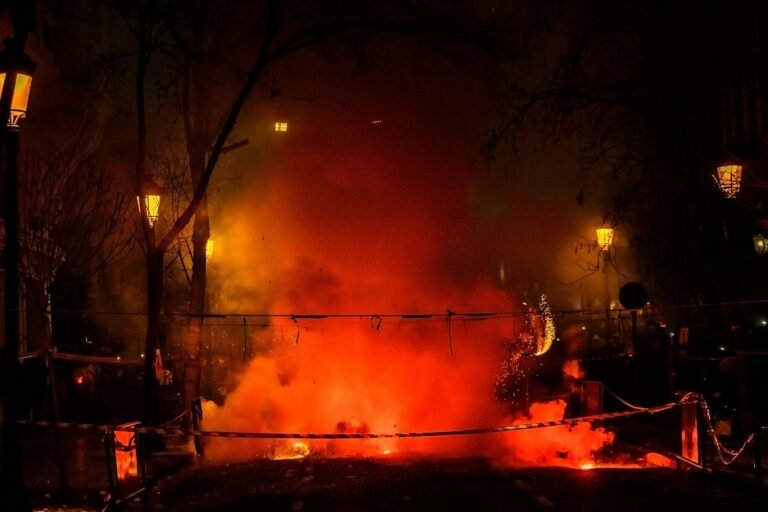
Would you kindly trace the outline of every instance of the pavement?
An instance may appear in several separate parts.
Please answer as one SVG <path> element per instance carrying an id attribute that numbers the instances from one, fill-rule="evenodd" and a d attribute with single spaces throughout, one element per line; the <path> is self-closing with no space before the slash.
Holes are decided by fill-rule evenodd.
<path id="1" fill-rule="evenodd" d="M 716 471 L 712 474 L 655 467 L 578 470 L 539 467 L 499 468 L 486 460 L 470 458 L 456 459 L 402 455 L 379 459 L 310 457 L 298 460 L 259 460 L 238 464 L 216 464 L 189 456 L 189 447 L 170 445 L 169 451 L 155 454 L 146 467 L 151 484 L 146 508 L 156 511 L 253 510 L 343 510 L 513 510 L 616 511 L 678 510 L 693 506 L 699 511 L 719 510 L 764 511 L 768 490 L 768 480 L 762 488 L 755 485 L 749 452 L 730 467 L 718 465 L 711 448 L 706 463 Z M 64 491 L 51 429 L 26 429 L 21 437 L 25 486 L 37 511 L 99 510 L 105 501 L 108 484 L 102 434 L 96 431 L 62 430 L 61 445 L 68 486 Z M 651 451 L 673 458 L 679 444 L 679 433 L 669 424 L 675 418 L 660 415 L 646 419 L 622 420 L 609 425 L 618 435 L 613 451 L 615 460 L 635 462 Z M 142 502 L 128 502 L 129 510 L 144 510 Z"/>
<path id="2" fill-rule="evenodd" d="M 658 468 L 577 470 L 560 468 L 498 468 L 481 459 L 396 458 L 391 460 L 311 458 L 300 460 L 266 460 L 234 465 L 198 465 L 187 468 L 161 481 L 149 497 L 149 510 L 160 511 L 171 510 L 185 512 L 215 510 L 233 511 L 270 510 L 280 511 L 441 510 L 610 512 L 683 510 L 692 507 L 699 511 L 765 511 L 765 495 L 755 487 L 708 482 L 692 471 L 683 473 L 679 479 L 676 470 Z"/>
<path id="3" fill-rule="evenodd" d="M 61 458 L 57 456 L 56 442 L 53 429 L 31 427 L 23 430 L 20 439 L 22 451 L 22 473 L 25 489 L 36 511 L 89 511 L 101 509 L 109 495 L 109 482 L 107 460 L 103 441 L 105 433 L 93 430 L 61 429 L 60 434 Z M 181 446 L 170 446 L 168 451 L 156 453 L 146 464 L 147 477 L 151 483 L 171 474 L 192 461 L 194 457 L 190 450 L 182 450 Z"/>

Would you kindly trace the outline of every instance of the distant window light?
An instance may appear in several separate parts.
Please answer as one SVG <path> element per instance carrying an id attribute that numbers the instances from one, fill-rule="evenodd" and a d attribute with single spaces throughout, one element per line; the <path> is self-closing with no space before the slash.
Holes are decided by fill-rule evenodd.
<path id="1" fill-rule="evenodd" d="M 287 132 L 288 128 L 288 123 L 286 122 L 275 122 L 274 128 L 276 132 Z"/>
<path id="2" fill-rule="evenodd" d="M 383 121 L 384 120 L 379 119 L 375 119 L 370 122 L 371 126 L 378 126 L 382 125 Z"/>

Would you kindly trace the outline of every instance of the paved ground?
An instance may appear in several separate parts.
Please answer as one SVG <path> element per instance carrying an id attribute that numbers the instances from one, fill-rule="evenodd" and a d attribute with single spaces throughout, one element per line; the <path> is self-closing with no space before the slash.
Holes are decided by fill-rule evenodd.
<path id="1" fill-rule="evenodd" d="M 497 469 L 480 459 L 399 459 L 391 461 L 352 459 L 310 459 L 303 460 L 273 461 L 266 460 L 247 464 L 191 467 L 163 480 L 151 493 L 150 509 L 155 511 L 254 510 L 296 511 L 300 510 L 343 511 L 376 510 L 418 510 L 549 511 L 657 511 L 694 509 L 698 511 L 764 511 L 766 496 L 752 486 L 733 482 L 708 483 L 687 473 L 679 481 L 675 471 L 666 469 L 602 469 L 588 471 L 548 468 Z"/>
<path id="2" fill-rule="evenodd" d="M 429 510 L 602 511 L 614 512 L 684 510 L 694 507 L 695 511 L 765 511 L 768 500 L 768 485 L 759 491 L 753 483 L 749 472 L 723 474 L 704 480 L 700 473 L 685 472 L 680 479 L 674 470 L 654 468 L 646 469 L 603 469 L 587 471 L 547 468 L 498 469 L 481 459 L 394 458 L 390 459 L 325 459 L 313 457 L 300 460 L 261 460 L 245 464 L 207 465 L 199 462 L 180 469 L 177 462 L 161 456 L 153 458 L 148 468 L 151 475 L 158 478 L 149 495 L 149 508 L 154 511 L 255 510 L 332 510 L 347 511 L 370 510 Z M 63 433 L 62 443 L 71 491 L 61 494 L 52 434 L 45 430 L 30 430 L 22 436 L 25 483 L 37 510 L 97 510 L 102 502 L 107 485 L 102 435 L 96 432 L 72 430 Z M 656 439 L 648 425 L 638 429 L 625 428 L 619 437 L 632 442 L 617 442 L 617 457 L 632 461 L 638 456 L 663 447 L 664 439 Z M 142 510 L 141 504 L 131 504 L 130 510 Z M 678 442 L 670 440 L 673 448 Z"/>

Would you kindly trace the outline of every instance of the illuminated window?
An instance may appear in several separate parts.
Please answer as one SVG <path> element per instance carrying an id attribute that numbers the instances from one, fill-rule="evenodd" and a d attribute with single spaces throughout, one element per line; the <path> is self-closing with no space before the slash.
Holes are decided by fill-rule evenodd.
<path id="1" fill-rule="evenodd" d="M 370 123 L 373 127 L 382 125 L 383 121 L 384 120 L 379 119 L 375 119 L 370 122 Z"/>
<path id="2" fill-rule="evenodd" d="M 286 122 L 275 122 L 274 128 L 276 132 L 287 132 L 288 128 L 288 123 Z"/>

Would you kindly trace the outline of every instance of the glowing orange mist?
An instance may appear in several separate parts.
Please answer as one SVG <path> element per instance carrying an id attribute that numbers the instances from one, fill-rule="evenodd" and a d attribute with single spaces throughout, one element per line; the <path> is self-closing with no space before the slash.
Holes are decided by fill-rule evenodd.
<path id="1" fill-rule="evenodd" d="M 217 256 L 223 272 L 217 310 L 286 313 L 443 313 L 451 311 L 515 311 L 520 303 L 485 264 L 499 234 L 484 224 L 482 212 L 471 211 L 468 192 L 475 177 L 458 155 L 430 151 L 428 140 L 420 139 L 352 144 L 343 139 L 343 151 L 319 136 L 302 145 L 301 151 L 282 153 L 274 171 L 233 206 L 239 214 L 226 216 L 227 226 L 217 225 L 217 236 L 227 241 L 228 250 Z M 223 406 L 205 403 L 204 429 L 233 431 L 387 433 L 474 428 L 563 417 L 564 401 L 533 405 L 530 418 L 515 416 L 508 405 L 496 400 L 493 389 L 503 361 L 505 342 L 517 339 L 523 323 L 512 317 L 476 321 L 442 318 L 361 317 L 269 321 L 269 326 L 251 335 L 251 359 Z M 445 455 L 487 456 L 505 463 L 577 465 L 590 461 L 591 453 L 612 438 L 586 425 L 489 435 L 391 439 L 311 441 L 310 454 L 379 456 L 414 452 Z M 206 456 L 232 460 L 292 453 L 290 442 L 277 449 L 272 441 L 211 440 Z M 392 155 L 409 156 L 394 161 Z"/>
<path id="2" fill-rule="evenodd" d="M 244 378 L 222 408 L 208 401 L 205 405 L 204 420 L 206 429 L 284 432 L 386 433 L 467 428 L 563 419 L 566 404 L 562 400 L 531 404 L 530 418 L 504 415 L 502 405 L 493 400 L 491 378 L 498 361 L 491 343 L 481 343 L 482 337 L 473 338 L 481 347 L 449 357 L 441 335 L 436 343 L 422 342 L 422 346 L 407 348 L 392 342 L 390 337 L 364 324 L 354 328 L 308 327 L 298 345 L 290 339 L 279 357 L 257 357 L 250 364 Z M 326 456 L 338 455 L 379 456 L 405 452 L 444 455 L 486 456 L 504 465 L 534 464 L 577 468 L 589 464 L 596 465 L 595 453 L 614 440 L 612 434 L 583 422 L 574 426 L 563 426 L 490 435 L 439 438 L 314 441 L 310 444 L 261 442 L 217 441 L 209 447 L 208 454 L 215 460 L 245 459 L 260 455 L 278 459 L 299 458 L 312 454 Z M 438 325 L 399 325 L 393 329 L 401 335 L 415 327 L 420 331 L 438 331 L 446 327 Z M 334 340 L 343 340 L 343 350 L 328 350 Z"/>
<path id="3" fill-rule="evenodd" d="M 560 466 L 584 469 L 592 468 L 598 465 L 594 454 L 614 441 L 614 434 L 602 428 L 595 429 L 588 423 L 579 423 L 573 426 L 568 425 L 521 431 L 515 436 L 504 437 L 504 443 L 508 451 L 504 459 L 508 464 L 530 464 L 552 466 Z M 561 420 L 564 416 L 566 404 L 562 399 L 549 402 L 531 404 L 531 420 L 518 420 L 517 423 Z"/>

